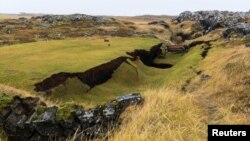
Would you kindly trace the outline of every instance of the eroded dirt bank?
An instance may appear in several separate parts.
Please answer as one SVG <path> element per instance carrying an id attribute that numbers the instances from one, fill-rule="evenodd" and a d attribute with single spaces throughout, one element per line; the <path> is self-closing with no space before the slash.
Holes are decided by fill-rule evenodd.
<path id="1" fill-rule="evenodd" d="M 128 56 L 129 55 L 135 59 L 138 57 L 139 57 L 141 61 L 142 61 L 144 65 L 152 67 L 164 69 L 169 68 L 170 68 L 174 65 L 168 64 L 158 64 L 154 63 L 154 60 L 158 57 L 162 55 L 164 51 L 163 51 L 161 47 L 162 47 L 163 44 L 161 43 L 159 44 L 154 46 L 149 50 L 151 51 L 148 51 L 140 49 L 135 50 L 132 52 L 127 52 Z"/>
<path id="2" fill-rule="evenodd" d="M 80 72 L 76 73 L 72 73 L 62 72 L 55 74 L 39 83 L 35 84 L 35 91 L 46 91 L 59 85 L 64 83 L 67 79 L 72 78 L 78 78 L 82 82 L 86 84 L 92 88 L 97 85 L 101 84 L 105 82 L 112 77 L 113 72 L 124 62 L 129 58 L 127 57 L 119 57 L 109 62 L 90 69 L 82 73 Z"/>

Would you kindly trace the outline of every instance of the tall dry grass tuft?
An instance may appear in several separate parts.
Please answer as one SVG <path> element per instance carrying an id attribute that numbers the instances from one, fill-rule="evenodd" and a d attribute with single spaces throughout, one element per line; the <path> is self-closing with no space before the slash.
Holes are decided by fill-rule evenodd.
<path id="1" fill-rule="evenodd" d="M 204 118 L 201 113 L 202 113 L 195 103 L 193 96 L 187 95 L 180 95 L 177 91 L 166 89 L 162 89 L 160 90 L 148 90 L 145 94 L 145 103 L 142 107 L 138 108 L 132 108 L 126 111 L 122 116 L 126 117 L 123 121 L 121 126 L 118 131 L 114 133 L 114 135 L 108 140 L 115 141 L 121 141 L 119 140 L 128 141 L 152 141 L 150 140 L 159 141 L 167 140 L 170 141 L 183 141 L 189 140 L 196 141 L 205 140 L 206 136 L 206 124 L 203 122 Z"/>

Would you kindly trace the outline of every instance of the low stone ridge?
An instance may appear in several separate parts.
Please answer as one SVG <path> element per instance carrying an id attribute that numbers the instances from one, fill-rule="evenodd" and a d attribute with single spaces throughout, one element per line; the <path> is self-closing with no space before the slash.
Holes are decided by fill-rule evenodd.
<path id="1" fill-rule="evenodd" d="M 58 112 L 58 107 L 55 106 L 51 107 L 46 107 L 45 104 L 40 102 L 38 98 L 27 98 L 23 99 L 19 97 L 14 97 L 13 101 L 6 107 L 0 112 L 0 127 L 4 129 L 9 141 L 45 141 L 52 140 L 65 141 L 76 133 L 80 133 L 76 140 L 88 140 L 93 139 L 99 137 L 106 137 L 107 133 L 119 125 L 119 118 L 121 114 L 128 106 L 141 104 L 143 103 L 143 99 L 139 93 L 131 93 L 131 94 L 124 96 L 119 97 L 103 105 L 93 108 L 85 110 L 80 108 L 78 108 L 72 113 L 72 117 L 70 119 L 57 121 L 55 120 Z M 37 109 L 41 105 L 45 106 L 44 110 L 42 112 Z"/>
<path id="2" fill-rule="evenodd" d="M 34 42 L 42 40 L 61 40 L 70 37 L 91 37 L 96 35 L 101 36 L 117 36 L 121 37 L 136 36 L 142 36 L 147 34 L 142 32 L 137 32 L 131 28 L 126 28 L 123 26 L 121 26 L 123 22 L 122 21 L 118 21 L 114 18 L 98 16 L 92 16 L 81 14 L 75 14 L 73 15 L 47 15 L 34 17 L 27 19 L 28 18 L 10 19 L 4 19 L 0 20 L 0 46 L 6 45 L 10 45 L 14 44 Z M 107 29 L 102 27 L 113 27 Z"/>
<path id="3" fill-rule="evenodd" d="M 250 16 L 250 12 L 238 12 L 220 11 L 215 10 L 213 11 L 200 11 L 194 12 L 186 11 L 180 14 L 175 20 L 180 23 L 181 22 L 188 20 L 195 21 L 199 21 L 203 28 L 205 34 L 219 27 L 228 27 L 233 26 L 233 25 L 238 23 L 243 22 L 247 19 L 245 18 Z"/>
<path id="4" fill-rule="evenodd" d="M 224 38 L 228 38 L 233 36 L 234 37 L 242 37 L 240 38 L 246 37 L 250 37 L 250 24 L 244 23 L 239 23 L 237 24 L 232 26 L 228 28 L 223 32 L 223 36 Z"/>
<path id="5" fill-rule="evenodd" d="M 39 20 L 39 19 L 46 23 L 48 23 L 54 25 L 58 24 L 58 22 L 62 22 L 67 23 L 71 22 L 86 21 L 93 21 L 93 23 L 100 24 L 112 24 L 114 23 L 114 19 L 110 18 L 107 18 L 99 16 L 91 16 L 83 14 L 74 14 L 72 15 L 45 15 L 41 16 L 33 17 L 33 19 Z"/>

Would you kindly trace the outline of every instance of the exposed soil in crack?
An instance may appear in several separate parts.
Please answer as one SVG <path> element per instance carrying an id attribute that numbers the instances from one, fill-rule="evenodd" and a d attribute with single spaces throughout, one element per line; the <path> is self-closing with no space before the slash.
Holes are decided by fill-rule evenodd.
<path id="1" fill-rule="evenodd" d="M 211 48 L 210 46 L 206 46 L 208 47 L 204 47 L 204 49 L 201 54 L 202 58 L 204 59 L 207 55 L 209 51 Z"/>
<path id="2" fill-rule="evenodd" d="M 82 73 L 83 72 L 79 72 L 75 73 L 62 72 L 55 74 L 39 83 L 35 84 L 35 91 L 46 91 L 59 85 L 66 81 L 67 79 L 72 78 L 78 78 L 82 82 L 86 84 L 92 88 L 97 85 L 101 84 L 105 82 L 112 77 L 113 72 L 124 62 L 129 58 L 127 57 L 119 57 L 109 62 L 90 69 Z"/>
<path id="3" fill-rule="evenodd" d="M 162 43 L 157 45 L 156 45 L 151 48 L 150 51 L 143 50 L 141 49 L 135 50 L 132 52 L 127 52 L 128 56 L 129 55 L 135 59 L 138 57 L 139 57 L 141 61 L 142 61 L 144 65 L 148 66 L 162 69 L 170 68 L 174 65 L 168 64 L 158 64 L 154 63 L 154 61 L 157 57 L 161 55 L 162 51 L 161 49 Z"/>
<path id="4" fill-rule="evenodd" d="M 157 57 L 161 55 L 161 48 L 162 44 L 159 44 L 154 46 L 149 50 L 151 51 L 141 50 L 134 50 L 134 52 L 128 52 L 129 55 L 134 58 L 132 58 L 123 56 L 110 61 L 110 62 L 105 63 L 90 69 L 84 72 L 71 73 L 67 72 L 62 72 L 55 74 L 52 75 L 41 82 L 35 84 L 35 91 L 40 92 L 48 92 L 52 89 L 60 85 L 65 83 L 68 79 L 75 78 L 79 79 L 83 84 L 87 84 L 90 88 L 90 89 L 107 81 L 111 78 L 114 71 L 118 69 L 121 64 L 127 61 L 127 59 L 136 60 L 138 56 L 142 62 L 147 66 L 163 69 L 169 68 L 173 66 L 174 65 L 168 64 L 158 64 L 154 63 L 154 61 Z"/>
<path id="5" fill-rule="evenodd" d="M 210 45 L 208 46 L 212 45 L 209 43 L 213 41 L 214 40 L 211 40 L 207 41 L 195 41 L 191 43 L 187 46 L 189 46 L 189 48 L 199 45 L 204 44 Z"/>

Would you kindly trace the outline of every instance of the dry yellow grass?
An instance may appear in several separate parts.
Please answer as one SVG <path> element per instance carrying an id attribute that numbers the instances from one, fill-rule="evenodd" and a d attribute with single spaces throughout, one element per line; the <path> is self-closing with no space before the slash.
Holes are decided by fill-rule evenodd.
<path id="1" fill-rule="evenodd" d="M 156 140 L 163 141 L 167 140 L 169 141 L 174 140 L 178 141 L 183 140 L 206 140 L 207 124 L 250 124 L 250 110 L 249 106 L 250 102 L 250 98 L 249 94 L 250 90 L 249 82 L 250 78 L 250 50 L 244 46 L 240 45 L 232 46 L 224 46 L 218 42 L 213 47 L 206 59 L 202 61 L 199 67 L 204 71 L 203 73 L 211 76 L 210 80 L 202 81 L 200 75 L 193 79 L 191 83 L 187 87 L 188 92 L 184 94 L 177 90 L 162 89 L 158 91 L 154 90 L 150 90 L 145 93 L 146 100 L 145 104 L 142 108 L 129 110 L 125 113 L 121 128 L 108 140 L 115 141 L 123 140 L 126 141 L 147 141 Z"/>
<path id="2" fill-rule="evenodd" d="M 152 141 L 150 140 L 159 141 L 185 141 L 189 140 L 196 141 L 205 140 L 206 136 L 206 124 L 203 122 L 204 118 L 202 112 L 196 104 L 194 96 L 190 95 L 181 95 L 178 91 L 166 89 L 159 90 L 149 90 L 145 93 L 145 97 L 146 97 L 144 106 L 138 109 L 128 110 L 124 115 L 125 118 L 121 127 L 119 131 L 115 132 L 114 136 L 109 139 L 115 141 L 120 141 L 121 139 L 124 141 Z"/>
<path id="3" fill-rule="evenodd" d="M 250 64 L 250 50 L 244 46 L 238 46 L 232 47 L 227 47 L 223 49 L 216 50 L 212 50 L 211 55 L 206 58 L 201 66 L 205 69 L 205 74 L 211 75 L 212 79 L 204 83 L 205 84 L 200 83 L 200 89 L 193 93 L 198 93 L 202 96 L 206 96 L 211 105 L 212 102 L 215 109 L 211 114 L 214 116 L 208 115 L 212 118 L 207 122 L 211 123 L 230 124 L 245 124 L 250 123 L 250 115 L 249 117 L 250 109 L 249 105 L 250 103 L 250 95 L 249 97 L 250 87 L 249 83 L 250 79 L 250 70 L 249 72 Z"/>

